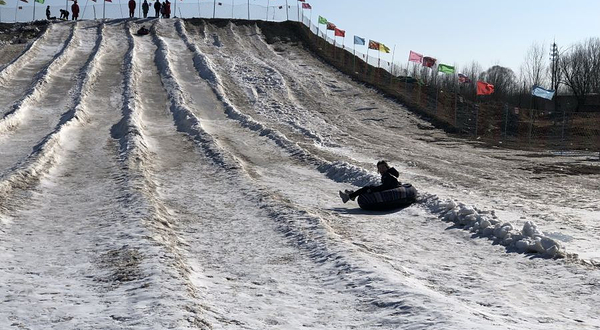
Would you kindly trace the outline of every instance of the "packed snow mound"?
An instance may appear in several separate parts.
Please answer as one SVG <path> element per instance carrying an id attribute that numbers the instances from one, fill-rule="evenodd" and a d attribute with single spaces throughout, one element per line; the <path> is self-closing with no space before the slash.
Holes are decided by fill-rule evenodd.
<path id="1" fill-rule="evenodd" d="M 563 258 L 566 254 L 561 244 L 557 241 L 544 235 L 532 221 L 526 221 L 522 230 L 518 230 L 510 222 L 503 222 L 497 218 L 493 211 L 482 211 L 470 206 L 451 200 L 441 200 L 436 196 L 433 195 L 423 199 L 423 204 L 430 209 L 432 213 L 438 214 L 446 221 L 453 222 L 472 232 L 484 237 L 488 237 L 495 240 L 505 246 L 513 248 L 523 253 L 537 253 L 554 258 Z"/>
<path id="2" fill-rule="evenodd" d="M 322 173 L 326 174 L 327 177 L 338 182 L 345 182 L 353 184 L 357 186 L 379 185 L 380 181 L 379 177 L 369 172 L 364 169 L 348 163 L 340 161 L 332 162 L 331 163 L 327 162 L 319 166 L 318 170 Z"/>

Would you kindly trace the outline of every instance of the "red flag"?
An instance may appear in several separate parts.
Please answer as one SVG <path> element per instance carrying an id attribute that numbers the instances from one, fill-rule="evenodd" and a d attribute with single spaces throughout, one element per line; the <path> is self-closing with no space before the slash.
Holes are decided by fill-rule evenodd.
<path id="1" fill-rule="evenodd" d="M 312 9 L 311 5 L 307 3 L 302 3 L 302 8 L 305 9 Z"/>
<path id="2" fill-rule="evenodd" d="M 345 31 L 343 30 L 341 30 L 337 28 L 335 28 L 334 31 L 334 35 L 336 36 L 345 37 Z"/>
<path id="3" fill-rule="evenodd" d="M 105 2 L 111 2 L 112 4 L 112 0 L 105 0 Z"/>
<path id="4" fill-rule="evenodd" d="M 327 30 L 334 30 L 336 29 L 336 25 L 334 23 L 328 22 L 327 25 Z"/>
<path id="5" fill-rule="evenodd" d="M 379 50 L 380 48 L 380 43 L 375 41 L 369 40 L 369 43 L 368 48 L 370 49 Z"/>
<path id="6" fill-rule="evenodd" d="M 437 60 L 435 58 L 429 57 L 425 56 L 427 57 L 423 57 L 422 61 L 422 65 L 427 67 L 432 68 L 435 64 Z"/>
<path id="7" fill-rule="evenodd" d="M 477 95 L 489 95 L 493 93 L 494 93 L 494 85 L 492 85 L 482 81 L 477 81 Z"/>
<path id="8" fill-rule="evenodd" d="M 305 0 L 297 0 L 300 2 L 305 2 Z"/>

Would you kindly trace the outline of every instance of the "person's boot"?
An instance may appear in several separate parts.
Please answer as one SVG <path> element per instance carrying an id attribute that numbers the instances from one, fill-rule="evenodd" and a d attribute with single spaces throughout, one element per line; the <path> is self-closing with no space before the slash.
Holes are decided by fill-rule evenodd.
<path id="1" fill-rule="evenodd" d="M 345 192 L 348 196 L 350 200 L 354 201 L 356 197 L 357 196 L 351 197 L 349 196 L 355 192 L 352 190 L 345 190 Z"/>
<path id="2" fill-rule="evenodd" d="M 343 203 L 347 203 L 347 202 L 350 198 L 348 194 L 344 192 L 340 191 L 339 190 L 339 194 L 343 202 Z"/>

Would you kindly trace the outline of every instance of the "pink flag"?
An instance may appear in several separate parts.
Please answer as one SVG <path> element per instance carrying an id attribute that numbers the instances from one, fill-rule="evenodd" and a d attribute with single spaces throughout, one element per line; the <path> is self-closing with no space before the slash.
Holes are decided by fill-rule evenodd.
<path id="1" fill-rule="evenodd" d="M 422 62 L 423 56 L 422 55 L 412 51 L 410 51 L 409 60 L 409 61 L 413 62 L 420 63 Z"/>
<path id="2" fill-rule="evenodd" d="M 311 5 L 308 3 L 302 3 L 302 8 L 305 9 L 312 9 Z"/>

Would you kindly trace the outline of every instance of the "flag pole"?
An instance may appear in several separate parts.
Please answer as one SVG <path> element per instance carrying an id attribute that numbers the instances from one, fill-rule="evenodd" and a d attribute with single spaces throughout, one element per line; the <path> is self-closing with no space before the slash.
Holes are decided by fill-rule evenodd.
<path id="1" fill-rule="evenodd" d="M 216 0 L 214 0 L 213 7 L 213 19 L 215 18 L 216 10 Z"/>
<path id="2" fill-rule="evenodd" d="M 35 16 L 36 2 L 38 1 L 34 0 L 33 13 L 32 21 L 35 21 Z"/>
<path id="3" fill-rule="evenodd" d="M 289 22 L 289 9 L 288 0 L 286 0 L 286 17 Z"/>
<path id="4" fill-rule="evenodd" d="M 353 46 L 353 68 L 352 73 L 354 74 L 356 70 L 355 68 L 356 60 L 356 53 L 355 48 L 356 44 L 354 41 Z"/>
<path id="5" fill-rule="evenodd" d="M 174 4 L 174 18 L 177 18 L 177 1 L 179 0 L 173 0 Z M 140 4 L 141 2 L 143 0 L 140 0 Z M 140 6 L 140 11 L 141 9 L 141 4 Z M 140 16 L 141 18 L 141 13 Z"/>
<path id="6" fill-rule="evenodd" d="M 248 20 L 250 20 L 250 8 L 249 10 L 250 6 L 250 0 L 247 1 L 247 6 Z"/>
<path id="7" fill-rule="evenodd" d="M 103 19 L 105 19 L 105 12 L 106 0 L 104 0 L 103 5 Z"/>
<path id="8" fill-rule="evenodd" d="M 234 0 L 232 0 L 232 12 L 231 16 L 232 20 L 234 16 L 234 8 L 235 4 Z"/>
<path id="9" fill-rule="evenodd" d="M 84 9 L 81 16 L 82 18 L 84 17 L 88 2 L 90 1 L 88 0 L 86 0 L 86 2 L 84 6 Z"/>
<path id="10" fill-rule="evenodd" d="M 200 0 L 197 1 L 198 11 L 198 16 L 200 19 L 201 15 L 200 2 Z"/>
<path id="11" fill-rule="evenodd" d="M 392 58 L 390 71 L 390 85 L 391 85 L 393 81 L 394 71 L 394 62 L 395 50 L 396 46 L 395 44 L 393 50 L 392 54 Z"/>

